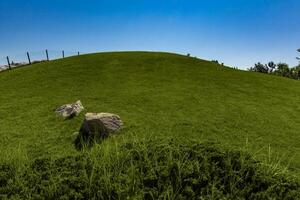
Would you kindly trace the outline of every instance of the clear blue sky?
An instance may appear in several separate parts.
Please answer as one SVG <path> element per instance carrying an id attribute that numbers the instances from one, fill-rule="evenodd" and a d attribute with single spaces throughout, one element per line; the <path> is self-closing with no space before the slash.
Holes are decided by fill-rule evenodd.
<path id="1" fill-rule="evenodd" d="M 292 65 L 296 65 L 296 49 L 300 48 L 300 0 L 125 0 L 0 0 L 0 58 L 3 59 L 7 55 L 16 55 L 28 51 L 41 51 L 45 49 L 88 52 L 105 51 L 141 50 L 178 52 L 184 54 L 189 53 L 195 56 L 206 59 L 217 59 L 229 65 L 244 68 L 250 67 L 257 61 L 266 62 L 270 60 L 277 62 L 286 62 Z"/>

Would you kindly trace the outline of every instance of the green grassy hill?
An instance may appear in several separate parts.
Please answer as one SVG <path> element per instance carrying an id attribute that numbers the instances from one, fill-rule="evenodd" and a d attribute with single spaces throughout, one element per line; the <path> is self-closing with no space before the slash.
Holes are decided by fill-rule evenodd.
<path id="1" fill-rule="evenodd" d="M 300 82 L 285 78 L 231 69 L 204 60 L 168 53 L 130 52 L 119 53 L 101 53 L 78 56 L 48 62 L 40 63 L 0 73 L 0 133 L 1 143 L 0 148 L 1 162 L 28 162 L 37 158 L 48 156 L 54 158 L 79 154 L 73 144 L 84 116 L 83 114 L 71 120 L 64 120 L 57 116 L 53 110 L 62 104 L 74 102 L 80 98 L 85 108 L 85 112 L 110 112 L 120 115 L 126 126 L 119 136 L 107 139 L 105 145 L 112 145 L 120 141 L 127 141 L 145 138 L 187 138 L 205 141 L 214 141 L 224 148 L 247 151 L 256 159 L 268 163 L 274 168 L 288 168 L 288 173 L 300 177 L 300 94 Z"/>

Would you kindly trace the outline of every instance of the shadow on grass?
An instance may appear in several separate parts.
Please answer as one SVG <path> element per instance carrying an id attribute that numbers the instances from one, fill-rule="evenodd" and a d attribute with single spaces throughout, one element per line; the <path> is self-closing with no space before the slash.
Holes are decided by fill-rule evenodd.
<path id="1" fill-rule="evenodd" d="M 84 137 L 80 134 L 78 134 L 78 136 L 76 138 L 73 143 L 74 143 L 74 146 L 76 150 L 81 151 L 84 147 L 91 148 L 92 148 L 95 142 L 96 142 L 95 140 Z"/>
<path id="2" fill-rule="evenodd" d="M 106 130 L 102 128 L 103 129 L 92 128 L 88 126 L 84 123 L 80 128 L 79 133 L 73 143 L 74 143 L 75 149 L 79 150 L 79 151 L 86 147 L 88 148 L 92 148 L 95 143 L 99 144 L 103 142 L 102 141 L 109 137 L 109 136 L 113 134 L 106 131 Z"/>
<path id="3" fill-rule="evenodd" d="M 109 136 L 105 136 L 99 137 L 89 136 L 81 132 L 80 131 L 73 143 L 76 150 L 80 151 L 84 148 L 88 148 L 89 149 L 93 147 L 95 143 L 96 144 L 100 144 Z"/>

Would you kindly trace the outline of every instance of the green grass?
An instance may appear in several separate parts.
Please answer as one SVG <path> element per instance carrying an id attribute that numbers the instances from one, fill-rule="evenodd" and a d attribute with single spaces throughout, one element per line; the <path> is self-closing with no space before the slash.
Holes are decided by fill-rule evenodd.
<path id="1" fill-rule="evenodd" d="M 49 158 L 54 159 L 81 154 L 73 146 L 83 118 L 83 114 L 71 120 L 64 120 L 55 115 L 54 109 L 63 104 L 81 100 L 86 110 L 90 112 L 109 112 L 119 114 L 124 121 L 125 127 L 120 136 L 108 139 L 105 143 L 113 145 L 117 141 L 125 139 L 129 140 L 135 138 L 139 139 L 156 137 L 169 138 L 186 138 L 204 141 L 211 140 L 226 149 L 247 151 L 253 157 L 269 167 L 275 174 L 287 170 L 286 174 L 300 178 L 300 103 L 300 81 L 279 77 L 230 69 L 207 61 L 169 53 L 127 52 L 119 53 L 102 53 L 78 56 L 48 62 L 40 63 L 0 73 L 0 136 L 1 140 L 0 151 L 0 163 L 10 163 L 24 172 L 27 163 L 34 162 L 36 158 Z"/>
<path id="2" fill-rule="evenodd" d="M 187 140 L 180 138 L 173 139 L 159 138 L 146 139 L 132 138 L 123 138 L 123 140 L 107 142 L 96 146 L 90 150 L 81 152 L 78 156 L 67 156 L 57 159 L 46 157 L 36 159 L 25 168 L 20 170 L 13 165 L 0 165 L 1 172 L 0 177 L 0 183 L 5 186 L 0 188 L 0 197 L 20 199 L 188 199 L 296 199 L 300 197 L 299 183 L 274 174 L 271 170 L 266 170 L 247 153 L 235 151 L 221 150 L 211 143 Z"/>

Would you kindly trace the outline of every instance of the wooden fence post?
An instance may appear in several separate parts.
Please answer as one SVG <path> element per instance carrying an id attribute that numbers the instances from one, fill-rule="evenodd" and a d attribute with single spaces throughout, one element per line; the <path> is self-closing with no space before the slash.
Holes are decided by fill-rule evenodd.
<path id="1" fill-rule="evenodd" d="M 31 64 L 30 55 L 29 57 L 29 52 L 27 52 L 27 55 L 29 64 Z"/>
<path id="2" fill-rule="evenodd" d="M 46 53 L 47 61 L 49 61 L 48 50 L 46 48 Z"/>
<path id="3" fill-rule="evenodd" d="M 11 66 L 8 55 L 6 58 L 7 58 L 8 66 L 11 71 Z"/>
<path id="4" fill-rule="evenodd" d="M 62 50 L 62 56 L 64 59 L 64 50 Z"/>

